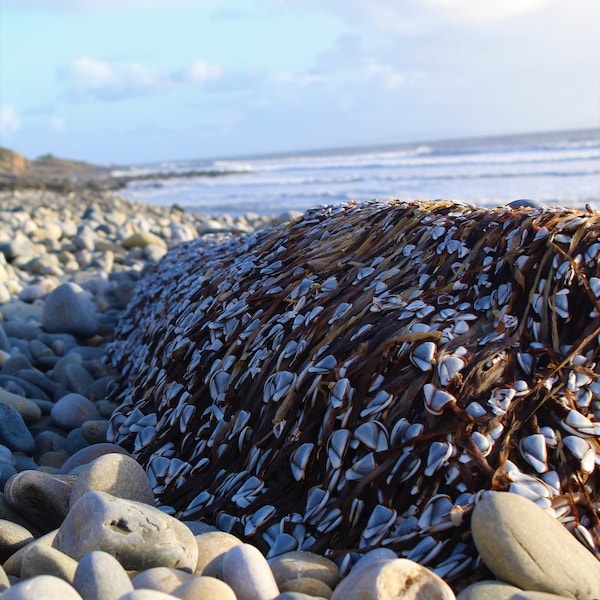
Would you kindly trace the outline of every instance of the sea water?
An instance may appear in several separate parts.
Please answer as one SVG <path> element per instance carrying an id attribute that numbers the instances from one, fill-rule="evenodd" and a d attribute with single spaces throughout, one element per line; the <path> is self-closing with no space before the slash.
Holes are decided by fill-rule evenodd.
<path id="1" fill-rule="evenodd" d="M 303 211 L 315 206 L 373 199 L 433 200 L 446 199 L 487 207 L 497 206 L 519 199 L 528 199 L 554 206 L 600 209 L 600 129 L 592 130 L 445 141 L 324 151 L 319 151 L 230 159 L 165 162 L 149 165 L 133 165 L 115 174 L 155 174 L 157 178 L 129 183 L 123 194 L 133 199 L 164 206 L 178 205 L 186 209 L 214 216 L 226 213 L 236 217 L 251 212 L 263 215 L 276 215 L 289 210 Z M 206 172 L 206 175 L 160 178 L 161 174 L 190 173 Z"/>

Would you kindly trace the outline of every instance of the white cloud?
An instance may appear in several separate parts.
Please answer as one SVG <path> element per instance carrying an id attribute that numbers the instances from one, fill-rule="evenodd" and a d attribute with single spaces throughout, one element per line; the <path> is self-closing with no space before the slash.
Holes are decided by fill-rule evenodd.
<path id="1" fill-rule="evenodd" d="M 37 10 L 41 9 L 50 12 L 74 12 L 78 13 L 87 12 L 117 12 L 134 9 L 150 9 L 156 7 L 172 7 L 198 4 L 199 0 L 3 0 L 3 7 L 24 10 L 30 9 Z M 212 0 L 206 0 L 207 4 Z"/>
<path id="2" fill-rule="evenodd" d="M 0 107 L 0 135 L 8 135 L 19 130 L 21 126 L 21 121 L 16 111 L 16 107 L 11 104 L 2 104 Z"/>
<path id="3" fill-rule="evenodd" d="M 172 79 L 177 81 L 202 82 L 207 82 L 219 79 L 223 76 L 223 70 L 220 66 L 209 63 L 203 60 L 197 60 L 188 67 L 172 74 Z"/>
<path id="4" fill-rule="evenodd" d="M 434 9 L 439 9 L 446 19 L 474 23 L 486 23 L 507 19 L 540 10 L 548 4 L 548 0 L 433 0 L 425 0 Z"/>
<path id="5" fill-rule="evenodd" d="M 120 100 L 135 97 L 152 95 L 166 91 L 174 86 L 186 83 L 203 83 L 218 79 L 223 75 L 221 67 L 199 60 L 184 69 L 169 71 L 148 67 L 138 63 L 110 63 L 88 57 L 81 57 L 59 71 L 59 77 L 67 81 L 69 85 L 69 91 L 71 95 L 92 97 L 103 100 Z"/>

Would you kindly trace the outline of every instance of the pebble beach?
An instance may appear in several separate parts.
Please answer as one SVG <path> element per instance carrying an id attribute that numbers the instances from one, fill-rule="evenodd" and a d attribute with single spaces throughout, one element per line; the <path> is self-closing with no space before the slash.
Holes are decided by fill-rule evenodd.
<path id="1" fill-rule="evenodd" d="M 165 208 L 132 202 L 112 192 L 88 190 L 59 194 L 35 189 L 0 193 L 0 499 L 0 600 L 29 599 L 165 600 L 175 598 L 283 600 L 423 598 L 471 600 L 576 598 L 583 600 L 600 599 L 600 561 L 559 524 L 531 501 L 509 493 L 484 493 L 473 514 L 472 527 L 486 581 L 447 582 L 428 569 L 382 548 L 372 550 L 345 573 L 332 560 L 306 551 L 289 552 L 268 560 L 254 546 L 218 529 L 212 523 L 180 521 L 155 506 L 151 485 L 142 467 L 121 447 L 107 442 L 108 421 L 116 408 L 107 398 L 117 376 L 106 359 L 105 349 L 125 308 L 148 269 L 179 244 L 209 235 L 214 237 L 246 233 L 297 217 L 293 212 L 274 218 L 252 215 L 212 218 L 173 207 Z"/>

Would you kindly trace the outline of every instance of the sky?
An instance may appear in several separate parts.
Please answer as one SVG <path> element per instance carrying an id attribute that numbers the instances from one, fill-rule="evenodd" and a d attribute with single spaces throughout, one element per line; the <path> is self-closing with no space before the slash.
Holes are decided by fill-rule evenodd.
<path id="1" fill-rule="evenodd" d="M 0 144 L 32 158 L 45 154 L 109 165 L 250 155 L 470 137 L 600 127 L 600 2 L 594 0 L 287 0 L 0 0 Z"/>

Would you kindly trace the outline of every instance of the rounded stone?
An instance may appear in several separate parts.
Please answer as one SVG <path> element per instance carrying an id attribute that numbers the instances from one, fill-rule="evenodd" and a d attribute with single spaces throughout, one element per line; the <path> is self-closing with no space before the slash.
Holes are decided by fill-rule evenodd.
<path id="1" fill-rule="evenodd" d="M 125 569 L 139 571 L 159 566 L 171 567 L 193 572 L 197 562 L 198 551 L 193 534 L 181 522 L 153 507 L 139 502 L 117 498 L 104 492 L 92 491 L 84 495 L 72 506 L 57 533 L 53 546 L 77 560 L 89 552 L 95 550 L 103 550 L 116 557 Z"/>
<path id="2" fill-rule="evenodd" d="M 233 589 L 238 600 L 270 600 L 279 594 L 279 589 L 266 559 L 256 547 L 248 544 L 241 544 L 233 547 L 224 555 L 222 567 L 224 581 Z"/>
<path id="3" fill-rule="evenodd" d="M 455 596 L 451 588 L 437 575 L 423 566 L 407 559 L 396 558 L 387 560 L 373 562 L 367 567 L 351 573 L 342 580 L 333 592 L 330 600 L 393 600 L 397 598 L 426 598 L 430 600 L 455 600 Z"/>
<path id="4" fill-rule="evenodd" d="M 198 555 L 197 566 L 193 574 L 214 577 L 222 579 L 222 564 L 225 553 L 235 546 L 242 544 L 242 541 L 233 535 L 226 532 L 218 531 L 211 531 L 195 536 L 198 549 Z"/>
<path id="5" fill-rule="evenodd" d="M 470 585 L 462 590 L 457 596 L 457 600 L 509 600 L 515 594 L 523 590 L 505 582 L 494 580 L 484 580 Z"/>
<path id="6" fill-rule="evenodd" d="M 26 424 L 30 424 L 38 422 L 41 417 L 41 410 L 37 404 L 32 400 L 21 395 L 9 392 L 3 388 L 0 388 L 0 403 L 13 407 L 20 414 Z"/>
<path id="7" fill-rule="evenodd" d="M 280 584 L 279 588 L 281 592 L 294 592 L 303 593 L 308 595 L 327 599 L 331 598 L 333 589 L 321 580 L 309 577 L 299 577 L 299 578 L 288 580 Z"/>
<path id="8" fill-rule="evenodd" d="M 78 393 L 68 393 L 55 403 L 51 410 L 51 417 L 54 423 L 62 429 L 69 431 L 80 426 L 85 422 L 91 419 L 95 419 L 100 416 L 95 404 L 84 396 Z"/>
<path id="9" fill-rule="evenodd" d="M 364 554 L 352 567 L 351 571 L 354 575 L 374 562 L 377 562 L 383 560 L 392 560 L 398 557 L 391 549 L 382 547 L 380 548 L 376 548 Z"/>
<path id="10" fill-rule="evenodd" d="M 108 420 L 104 419 L 93 419 L 84 422 L 81 426 L 81 430 L 84 437 L 89 444 L 104 443 L 106 442 L 106 436 L 108 428 Z M 102 417 L 102 413 L 99 409 L 98 411 Z"/>
<path id="11" fill-rule="evenodd" d="M 70 507 L 84 495 L 91 491 L 102 491 L 117 497 L 136 501 L 154 506 L 154 497 L 151 484 L 145 471 L 134 459 L 126 455 L 112 453 L 100 456 L 84 467 L 75 480 L 71 494 L 70 501 Z"/>
<path id="12" fill-rule="evenodd" d="M 0 519 L 0 561 L 4 562 L 8 557 L 21 548 L 27 545 L 35 539 L 32 533 L 23 526 L 4 519 Z"/>
<path id="13" fill-rule="evenodd" d="M 62 474 L 66 474 L 77 467 L 88 464 L 95 459 L 101 456 L 113 453 L 117 453 L 125 455 L 129 455 L 129 453 L 118 445 L 109 443 L 101 443 L 87 446 L 86 446 L 77 451 L 64 463 L 59 471 Z M 67 444 L 67 450 L 69 450 L 69 446 Z M 67 436 L 67 442 L 70 440 Z"/>
<path id="14" fill-rule="evenodd" d="M 592 600 L 600 597 L 600 562 L 558 521 L 533 502 L 514 493 L 488 491 L 481 496 L 473 511 L 471 524 L 474 542 L 484 563 L 498 578 L 522 589 L 574 597 L 580 600 Z"/>
<path id="15" fill-rule="evenodd" d="M 269 561 L 272 572 L 279 587 L 285 582 L 298 578 L 311 578 L 319 580 L 326 584 L 330 589 L 334 588 L 338 582 L 339 578 L 339 568 L 334 562 L 320 555 L 305 551 L 292 551 L 276 557 Z"/>
<path id="16" fill-rule="evenodd" d="M 47 332 L 60 332 L 71 333 L 77 336 L 87 338 L 98 333 L 98 319 L 95 306 L 85 291 L 75 283 L 67 282 L 56 287 L 47 297 L 44 303 L 42 318 L 42 325 Z"/>
<path id="17" fill-rule="evenodd" d="M 30 550 L 31 547 L 39 545 L 51 546 L 58 530 L 55 530 L 39 537 L 13 554 L 4 562 L 2 566 L 6 573 L 11 576 L 20 577 L 22 559 L 26 552 Z"/>
<path id="18" fill-rule="evenodd" d="M 139 589 L 125 594 L 118 599 L 121 600 L 174 600 L 175 597 L 169 594 L 155 590 L 143 589 Z"/>
<path id="19" fill-rule="evenodd" d="M 2 567 L 0 565 L 0 593 L 4 590 L 10 587 L 10 581 L 6 573 Z"/>
<path id="20" fill-rule="evenodd" d="M 73 587 L 63 580 L 57 577 L 50 575 L 41 575 L 21 582 L 2 592 L 2 600 L 83 600 Z"/>
<path id="21" fill-rule="evenodd" d="M 232 588 L 224 582 L 213 577 L 201 576 L 197 576 L 170 592 L 171 595 L 181 600 L 236 600 L 236 596 Z"/>
<path id="22" fill-rule="evenodd" d="M 192 579 L 193 575 L 182 570 L 165 567 L 155 567 L 141 572 L 130 581 L 135 589 L 151 589 L 171 594 L 173 590 Z"/>
<path id="23" fill-rule="evenodd" d="M 138 247 L 139 248 L 144 248 L 148 246 L 157 246 L 166 249 L 168 244 L 160 237 L 150 232 L 140 232 L 131 235 L 124 240 L 122 244 L 124 248 L 129 249 Z"/>
<path id="24" fill-rule="evenodd" d="M 0 442 L 14 452 L 20 452 L 30 456 L 35 448 L 35 442 L 28 428 L 19 412 L 14 408 L 4 403 L 0 402 Z"/>
<path id="25" fill-rule="evenodd" d="M 133 590 L 133 586 L 128 575 L 116 558 L 104 551 L 92 551 L 81 558 L 76 569 L 72 586 L 87 600 L 116 600 L 125 594 Z"/>
<path id="26" fill-rule="evenodd" d="M 8 504 L 16 511 L 27 515 L 28 520 L 43 532 L 47 532 L 59 526 L 69 510 L 69 501 L 74 477 L 51 474 L 36 470 L 27 470 L 16 474 L 7 481 L 4 490 Z"/>
<path id="27" fill-rule="evenodd" d="M 52 547 L 38 544 L 30 547 L 23 555 L 21 562 L 21 568 L 20 575 L 21 579 L 26 579 L 41 575 L 52 575 L 64 580 L 72 585 L 77 567 L 77 562 L 72 558 Z"/>

